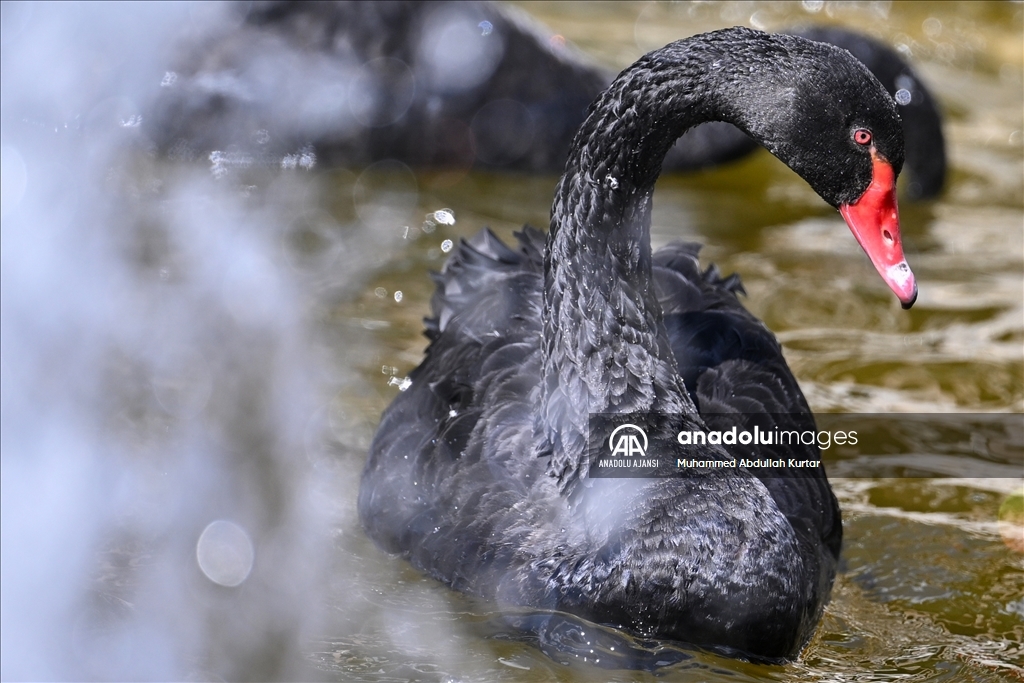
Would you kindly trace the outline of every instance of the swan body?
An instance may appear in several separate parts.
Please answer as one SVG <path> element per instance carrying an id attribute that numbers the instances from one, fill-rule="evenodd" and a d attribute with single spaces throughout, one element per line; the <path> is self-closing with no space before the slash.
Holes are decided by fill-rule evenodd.
<path id="1" fill-rule="evenodd" d="M 370 450 L 359 496 L 360 517 L 371 539 L 453 588 L 510 605 L 565 611 L 644 635 L 667 638 L 759 659 L 796 656 L 820 619 L 834 578 L 842 531 L 839 508 L 821 468 L 798 478 L 773 470 L 691 471 L 664 478 L 591 478 L 586 450 L 588 417 L 595 413 L 671 415 L 673 429 L 713 429 L 723 413 L 778 416 L 789 425 L 813 425 L 813 418 L 775 338 L 737 301 L 738 279 L 699 269 L 696 245 L 676 244 L 652 254 L 649 238 L 651 198 L 665 153 L 685 130 L 704 121 L 725 120 L 743 129 L 803 176 L 824 199 L 840 209 L 877 268 L 906 306 L 913 302 L 917 288 L 902 256 L 894 201 L 895 177 L 903 163 L 900 124 L 891 98 L 865 68 L 845 51 L 799 38 L 735 28 L 697 36 L 650 53 L 621 73 L 593 105 L 573 144 L 553 205 L 548 235 L 526 227 L 512 249 L 486 231 L 460 246 L 438 276 L 427 332 L 431 342 L 408 387 L 385 412 Z M 725 454 L 719 446 L 680 446 L 680 458 Z M 817 446 L 800 446 L 790 456 L 817 459 Z"/>

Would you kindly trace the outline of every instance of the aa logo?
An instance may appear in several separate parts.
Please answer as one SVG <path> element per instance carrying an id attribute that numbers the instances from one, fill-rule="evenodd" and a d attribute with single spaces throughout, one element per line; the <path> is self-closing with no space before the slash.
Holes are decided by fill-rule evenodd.
<path id="1" fill-rule="evenodd" d="M 639 457 L 645 456 L 648 446 L 648 438 L 644 430 L 635 425 L 627 423 L 619 426 L 612 432 L 609 438 L 609 446 L 612 456 Z"/>

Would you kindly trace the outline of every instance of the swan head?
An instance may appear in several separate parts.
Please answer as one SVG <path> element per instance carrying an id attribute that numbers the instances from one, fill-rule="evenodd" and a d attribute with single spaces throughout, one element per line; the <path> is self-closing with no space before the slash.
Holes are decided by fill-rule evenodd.
<path id="1" fill-rule="evenodd" d="M 867 68 L 845 49 L 789 36 L 776 36 L 782 48 L 763 79 L 739 86 L 743 105 L 737 113 L 742 128 L 800 175 L 827 203 L 838 209 L 875 268 L 906 309 L 910 307 L 918 297 L 915 279 L 903 254 L 896 197 L 896 180 L 904 164 L 904 137 L 895 101 Z"/>

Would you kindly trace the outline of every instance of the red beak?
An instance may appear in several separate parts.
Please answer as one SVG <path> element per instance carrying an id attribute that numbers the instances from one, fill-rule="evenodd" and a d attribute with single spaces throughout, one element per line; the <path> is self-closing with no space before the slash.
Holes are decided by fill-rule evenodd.
<path id="1" fill-rule="evenodd" d="M 895 173 L 889 163 L 873 152 L 873 176 L 869 187 L 856 202 L 839 206 L 839 210 L 859 243 L 882 278 L 899 299 L 904 309 L 909 309 L 917 299 L 917 288 L 915 278 L 904 256 L 901 241 L 896 195 Z"/>

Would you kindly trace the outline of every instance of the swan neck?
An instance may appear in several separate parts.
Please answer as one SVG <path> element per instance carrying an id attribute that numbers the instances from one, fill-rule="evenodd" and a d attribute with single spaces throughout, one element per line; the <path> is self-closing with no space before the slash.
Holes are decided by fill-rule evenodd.
<path id="1" fill-rule="evenodd" d="M 622 73 L 595 103 L 575 139 L 554 201 L 545 264 L 543 403 L 538 427 L 553 455 L 550 473 L 565 486 L 588 468 L 581 459 L 591 414 L 600 413 L 664 412 L 696 414 L 696 410 L 685 392 L 663 322 L 653 279 L 650 236 L 652 197 L 663 159 L 677 138 L 689 127 L 717 116 L 706 105 L 699 63 L 671 62 L 653 53 Z"/>

